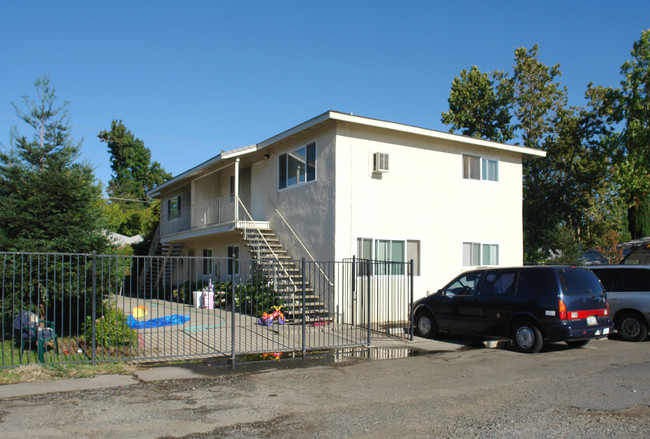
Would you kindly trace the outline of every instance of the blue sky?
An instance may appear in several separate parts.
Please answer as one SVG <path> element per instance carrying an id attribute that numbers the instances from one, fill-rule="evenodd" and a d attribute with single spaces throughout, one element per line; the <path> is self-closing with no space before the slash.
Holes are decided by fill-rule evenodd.
<path id="1" fill-rule="evenodd" d="M 561 83 L 568 87 L 570 104 L 581 105 L 588 82 L 614 87 L 620 82 L 620 68 L 644 29 L 650 28 L 650 1 L 598 1 L 385 1 L 131 1 L 105 1 L 4 1 L 0 7 L 0 143 L 8 149 L 10 127 L 16 125 L 23 134 L 32 134 L 15 116 L 11 102 L 19 103 L 22 94 L 34 95 L 33 81 L 44 73 L 48 73 L 61 101 L 67 100 L 75 140 L 83 139 L 82 158 L 94 165 L 96 177 L 106 185 L 111 173 L 107 147 L 96 138 L 100 130 L 110 129 L 111 120 L 120 119 L 152 152 L 152 158 L 175 176 L 223 151 L 257 143 L 330 109 L 444 131 L 449 129 L 440 122 L 440 113 L 447 110 L 451 81 L 462 69 L 477 65 L 484 73 L 497 69 L 511 72 L 515 48 L 540 45 L 540 60 L 548 65 L 561 64 Z"/>

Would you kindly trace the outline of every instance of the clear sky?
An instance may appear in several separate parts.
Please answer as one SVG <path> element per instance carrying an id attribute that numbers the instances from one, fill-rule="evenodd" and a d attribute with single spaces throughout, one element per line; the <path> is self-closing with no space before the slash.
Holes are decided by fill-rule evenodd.
<path id="1" fill-rule="evenodd" d="M 308 1 L 119 1 L 3 1 L 0 8 L 0 143 L 8 149 L 10 127 L 16 125 L 25 136 L 33 134 L 15 116 L 11 102 L 19 103 L 23 94 L 34 96 L 34 80 L 47 72 L 60 100 L 68 100 L 74 139 L 83 140 L 83 159 L 94 165 L 96 177 L 106 185 L 111 175 L 107 147 L 96 138 L 99 131 L 109 129 L 111 120 L 120 119 L 147 146 L 164 169 L 176 175 L 224 151 L 262 141 L 326 111 L 338 111 L 444 131 L 449 129 L 440 122 L 441 112 L 447 110 L 451 81 L 462 69 L 477 65 L 481 71 L 503 70 L 511 72 L 515 48 L 539 45 L 541 61 L 548 65 L 560 64 L 562 84 L 568 87 L 570 104 L 581 105 L 588 82 L 616 87 L 621 79 L 620 68 L 644 29 L 650 28 L 650 0 L 448 1 Z"/>

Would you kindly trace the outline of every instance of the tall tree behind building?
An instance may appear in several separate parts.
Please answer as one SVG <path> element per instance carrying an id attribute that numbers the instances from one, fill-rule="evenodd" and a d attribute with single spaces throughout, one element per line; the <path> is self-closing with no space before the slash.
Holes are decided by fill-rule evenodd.
<path id="1" fill-rule="evenodd" d="M 109 200 L 104 209 L 104 214 L 108 221 L 108 229 L 129 236 L 140 234 L 151 236 L 159 222 L 159 201 L 147 199 L 146 192 L 171 178 L 171 174 L 167 173 L 157 161 L 151 161 L 151 151 L 145 147 L 144 142 L 133 135 L 126 127 L 121 120 L 112 120 L 110 131 L 101 131 L 98 136 L 100 140 L 107 144 L 113 173 L 107 189 Z"/>
<path id="2" fill-rule="evenodd" d="M 641 38 L 633 44 L 632 57 L 621 66 L 620 72 L 623 77 L 619 88 L 603 87 L 592 87 L 592 100 L 599 111 L 599 115 L 614 127 L 622 125 L 622 129 L 614 131 L 607 139 L 613 147 L 612 162 L 614 171 L 613 176 L 620 186 L 620 196 L 628 208 L 628 227 L 632 238 L 650 237 L 650 30 L 646 30 L 641 33 Z"/>
<path id="3" fill-rule="evenodd" d="M 442 122 L 451 125 L 451 130 L 462 129 L 464 134 L 496 141 L 506 141 L 514 138 L 525 146 L 547 151 L 547 158 L 525 160 L 523 164 L 523 193 L 524 258 L 526 262 L 537 262 L 561 256 L 565 259 L 575 258 L 579 246 L 594 246 L 598 241 L 598 235 L 619 224 L 610 218 L 620 218 L 619 214 L 598 216 L 598 212 L 616 210 L 617 206 L 612 204 L 612 189 L 603 177 L 607 171 L 607 158 L 598 139 L 605 133 L 602 122 L 594 116 L 594 109 L 589 106 L 580 108 L 567 106 L 567 90 L 559 82 L 559 64 L 550 67 L 539 61 L 539 50 L 536 44 L 532 49 L 516 48 L 512 78 L 500 71 L 492 73 L 492 80 L 473 66 L 468 73 L 465 69 L 452 83 L 449 112 L 443 114 Z"/>
<path id="4" fill-rule="evenodd" d="M 100 140 L 107 144 L 110 155 L 111 168 L 113 172 L 108 188 L 108 192 L 111 196 L 124 198 L 128 197 L 145 200 L 147 191 L 171 178 L 170 174 L 164 171 L 157 161 L 151 162 L 151 151 L 144 146 L 144 142 L 133 135 L 120 120 L 112 120 L 110 131 L 101 131 L 98 136 Z"/>

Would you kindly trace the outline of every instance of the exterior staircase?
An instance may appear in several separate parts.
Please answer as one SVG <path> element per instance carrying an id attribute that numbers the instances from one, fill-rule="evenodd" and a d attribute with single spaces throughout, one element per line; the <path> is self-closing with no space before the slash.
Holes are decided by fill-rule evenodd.
<path id="1" fill-rule="evenodd" d="M 301 271 L 301 263 L 292 258 L 271 229 L 262 230 L 255 228 L 245 228 L 240 230 L 243 240 L 249 249 L 254 263 L 258 271 L 272 283 L 275 291 L 279 292 L 279 297 L 285 304 L 283 310 L 288 322 L 296 324 L 302 323 L 303 309 L 303 277 Z M 305 323 L 312 323 L 326 321 L 331 321 L 330 312 L 308 280 L 304 278 L 305 290 Z"/>
<path id="2" fill-rule="evenodd" d="M 172 274 L 177 262 L 177 257 L 181 255 L 183 244 L 163 244 L 160 240 L 159 228 L 154 237 L 148 256 L 154 256 L 145 258 L 144 267 L 140 273 L 140 293 L 153 290 L 161 283 L 164 285 L 170 285 L 172 280 Z"/>

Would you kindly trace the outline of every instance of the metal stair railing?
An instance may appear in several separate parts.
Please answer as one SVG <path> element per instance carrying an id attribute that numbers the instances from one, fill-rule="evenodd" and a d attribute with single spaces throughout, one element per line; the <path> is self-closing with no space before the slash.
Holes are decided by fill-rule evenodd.
<path id="1" fill-rule="evenodd" d="M 328 283 L 333 287 L 334 284 L 329 278 L 321 267 L 315 259 L 291 226 L 279 210 L 276 207 L 275 210 L 288 228 L 303 248 L 311 260 L 316 266 L 319 270 Z"/>
<path id="2" fill-rule="evenodd" d="M 158 247 L 161 243 L 161 230 L 161 226 L 159 222 L 156 231 L 152 239 L 152 242 L 148 252 L 147 257 L 144 258 L 142 270 L 139 275 L 139 282 L 140 288 L 143 288 L 145 284 L 147 271 L 153 267 L 148 267 L 148 265 L 153 265 L 154 256 L 156 252 Z"/>
<path id="3" fill-rule="evenodd" d="M 288 272 L 271 246 L 268 242 L 239 197 L 237 197 L 237 200 L 246 215 L 250 221 L 243 222 L 237 221 L 236 226 L 242 224 L 246 224 L 245 226 L 241 227 L 244 232 L 244 239 L 247 240 L 248 224 L 253 224 L 255 230 L 261 239 L 262 239 L 282 270 L 293 287 L 293 291 L 291 292 L 292 304 L 292 311 L 295 316 L 295 294 L 299 290 L 292 277 Z M 258 249 L 258 259 L 260 258 Z"/>

